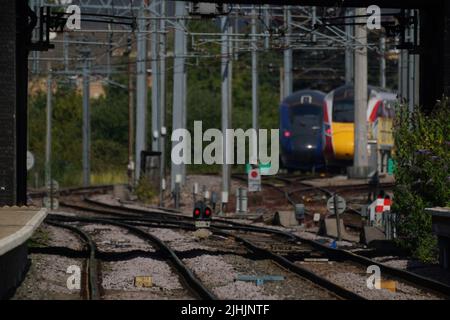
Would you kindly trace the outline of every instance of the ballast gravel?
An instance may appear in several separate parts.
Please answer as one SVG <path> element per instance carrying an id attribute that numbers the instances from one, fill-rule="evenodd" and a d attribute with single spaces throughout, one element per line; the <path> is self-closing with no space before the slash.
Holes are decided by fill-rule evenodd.
<path id="1" fill-rule="evenodd" d="M 69 266 L 76 266 L 83 270 L 84 259 L 76 259 L 59 256 L 36 254 L 30 254 L 31 263 L 31 267 L 24 280 L 11 299 L 16 300 L 76 300 L 81 299 L 80 290 L 75 288 L 69 289 L 67 285 L 67 281 L 72 274 L 67 273 Z"/>
<path id="2" fill-rule="evenodd" d="M 128 232 L 126 229 L 109 225 L 93 224 L 81 226 L 83 230 L 88 233 L 96 244 L 99 251 L 110 252 L 124 252 L 132 250 L 141 250 L 149 252 L 154 252 L 156 251 L 152 245 L 146 241 Z"/>
<path id="3" fill-rule="evenodd" d="M 313 263 L 298 262 L 299 265 L 326 278 L 331 281 L 368 299 L 373 300 L 429 300 L 440 299 L 439 296 L 423 291 L 417 288 L 396 280 L 381 276 L 383 281 L 388 280 L 392 280 L 396 281 L 396 291 L 392 292 L 384 288 L 378 289 L 369 289 L 367 285 L 367 280 L 370 275 L 365 272 L 361 268 L 350 263 L 343 262 Z"/>
<path id="4" fill-rule="evenodd" d="M 174 231 L 170 229 L 156 228 L 145 228 L 144 230 L 148 232 L 158 238 L 164 242 L 169 245 L 172 250 L 181 252 L 186 251 L 195 250 L 193 249 L 211 250 L 211 248 L 206 245 L 203 245 L 198 238 L 194 236 L 193 232 Z"/>
<path id="5" fill-rule="evenodd" d="M 174 290 L 183 288 L 178 277 L 172 270 L 170 266 L 164 261 L 160 261 L 153 259 L 139 257 L 125 261 L 109 262 L 102 263 L 102 285 L 105 290 L 146 291 Z M 136 287 L 134 281 L 136 276 L 151 276 L 153 285 L 151 288 Z"/>
<path id="6" fill-rule="evenodd" d="M 37 243 L 39 245 L 43 245 L 47 246 L 64 247 L 74 250 L 83 250 L 83 240 L 76 235 L 71 231 L 67 230 L 63 228 L 56 227 L 43 223 L 39 228 L 33 237 L 33 238 Z"/>

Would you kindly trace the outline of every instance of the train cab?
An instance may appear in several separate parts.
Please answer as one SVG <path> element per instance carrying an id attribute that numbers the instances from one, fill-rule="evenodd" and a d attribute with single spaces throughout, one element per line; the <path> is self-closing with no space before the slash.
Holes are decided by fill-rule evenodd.
<path id="1" fill-rule="evenodd" d="M 280 106 L 280 142 L 281 150 L 280 154 L 282 167 L 289 170 L 309 170 L 322 168 L 325 164 L 322 151 L 323 119 L 323 111 L 322 107 L 325 94 L 322 92 L 314 90 L 302 90 L 294 93 L 283 100 Z"/>
<path id="2" fill-rule="evenodd" d="M 354 86 L 344 85 L 330 92 L 324 99 L 324 127 L 325 131 L 324 138 L 324 155 L 328 166 L 348 166 L 352 165 L 354 154 Z M 397 101 L 396 95 L 385 90 L 370 86 L 369 85 L 368 90 L 367 121 L 370 129 L 375 122 L 381 117 L 393 118 L 395 112 L 393 106 Z"/>

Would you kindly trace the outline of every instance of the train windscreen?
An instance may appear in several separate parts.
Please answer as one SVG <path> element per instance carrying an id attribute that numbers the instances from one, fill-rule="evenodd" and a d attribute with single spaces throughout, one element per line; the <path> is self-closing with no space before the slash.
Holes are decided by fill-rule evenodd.
<path id="1" fill-rule="evenodd" d="M 353 123 L 354 121 L 354 101 L 350 100 L 335 100 L 333 103 L 333 122 L 344 123 Z"/>
<path id="2" fill-rule="evenodd" d="M 322 111 L 320 108 L 313 106 L 304 106 L 297 108 L 291 108 L 291 123 L 294 135 L 306 135 L 315 134 L 315 132 L 321 128 L 322 122 Z"/>

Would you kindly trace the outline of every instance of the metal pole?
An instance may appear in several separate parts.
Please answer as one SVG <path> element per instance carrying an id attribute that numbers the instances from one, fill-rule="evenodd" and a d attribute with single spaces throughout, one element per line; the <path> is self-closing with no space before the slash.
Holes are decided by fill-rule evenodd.
<path id="1" fill-rule="evenodd" d="M 222 130 L 224 135 L 223 148 L 222 182 L 222 195 L 227 197 L 229 193 L 230 183 L 230 168 L 227 162 L 230 150 L 230 140 L 225 131 L 231 127 L 229 109 L 230 105 L 229 100 L 229 79 L 228 81 L 229 73 L 229 55 L 228 27 L 229 19 L 226 15 L 221 18 L 221 28 L 222 32 L 221 41 L 221 92 Z"/>
<path id="2" fill-rule="evenodd" d="M 235 40 L 233 49 L 234 55 L 234 60 L 238 60 L 239 44 L 239 42 Z M 236 15 L 234 19 L 234 32 L 235 34 L 239 34 L 239 17 Z M 235 36 L 234 39 L 239 39 L 239 37 L 237 36 Z"/>
<path id="3" fill-rule="evenodd" d="M 345 83 L 348 85 L 353 83 L 354 75 L 354 52 L 351 44 L 352 44 L 354 30 L 354 26 L 350 25 L 345 25 L 346 38 L 345 61 Z M 348 16 L 352 16 L 353 14 L 353 10 L 351 9 L 347 9 L 346 15 Z M 354 20 L 350 18 L 346 18 L 347 23 L 350 23 Z"/>
<path id="4" fill-rule="evenodd" d="M 403 99 L 407 99 L 408 97 L 408 75 L 409 59 L 407 50 L 401 50 L 401 98 Z"/>
<path id="5" fill-rule="evenodd" d="M 333 196 L 333 202 L 335 217 L 336 217 L 337 229 L 338 241 L 342 241 L 341 233 L 340 222 L 340 215 L 337 206 L 337 195 L 336 192 Z"/>
<path id="6" fill-rule="evenodd" d="M 163 18 L 160 21 L 160 31 L 161 31 L 159 39 L 160 61 L 160 87 L 159 85 L 160 92 L 159 96 L 160 100 L 159 106 L 160 110 L 159 115 L 159 119 L 160 149 L 161 153 L 160 164 L 160 179 L 161 183 L 160 188 L 161 191 L 160 196 L 160 205 L 164 206 L 163 189 L 165 185 L 166 159 L 165 152 L 165 134 L 161 131 L 165 130 L 166 114 L 166 37 L 165 33 L 166 29 L 166 22 Z M 162 0 L 161 3 L 161 8 L 160 12 L 162 16 L 166 16 L 166 1 Z"/>
<path id="7" fill-rule="evenodd" d="M 256 36 L 254 36 L 252 38 L 252 126 L 255 131 L 258 132 L 259 126 L 258 115 L 259 117 L 259 90 L 258 67 L 257 40 Z M 252 5 L 252 10 L 251 31 L 253 35 L 257 33 L 256 16 L 256 7 Z M 258 149 L 258 145 L 255 140 L 252 147 L 253 152 L 253 156 L 257 156 Z M 256 159 L 249 159 L 254 161 L 258 159 Z"/>
<path id="8" fill-rule="evenodd" d="M 173 95 L 172 126 L 173 130 L 184 128 L 184 97 L 185 93 L 184 78 L 185 58 L 184 49 L 185 48 L 184 43 L 185 38 L 184 35 L 184 31 L 178 28 L 175 30 L 174 41 L 174 55 L 173 78 Z M 182 182 L 182 177 L 184 164 L 176 164 L 172 162 L 171 165 L 171 190 L 174 191 L 176 184 L 177 176 L 180 176 Z M 175 14 L 180 20 L 180 24 L 185 24 L 181 17 L 184 15 L 185 7 L 185 3 L 181 1 L 177 1 L 175 4 Z"/>
<path id="9" fill-rule="evenodd" d="M 381 36 L 380 39 L 380 86 L 381 88 L 385 88 L 386 86 L 386 60 L 385 56 L 386 48 L 386 38 L 383 36 Z"/>
<path id="10" fill-rule="evenodd" d="M 147 145 L 146 137 L 147 115 L 147 48 L 146 35 L 147 29 L 146 25 L 144 8 L 138 13 L 138 31 L 136 37 L 137 43 L 136 82 L 136 136 L 135 159 L 136 166 L 135 169 L 135 179 L 139 182 L 141 166 L 141 152 L 145 150 Z"/>
<path id="11" fill-rule="evenodd" d="M 279 74 L 279 94 L 280 104 L 284 99 L 284 68 L 282 67 L 280 67 Z"/>
<path id="12" fill-rule="evenodd" d="M 285 24 L 286 34 L 285 39 L 284 62 L 284 97 L 289 96 L 292 92 L 293 88 L 292 69 L 292 56 L 291 39 L 290 39 L 292 32 L 292 27 L 291 6 L 285 6 L 284 9 Z"/>
<path id="13" fill-rule="evenodd" d="M 52 124 L 52 83 L 53 85 L 52 77 L 52 73 L 50 69 L 49 70 L 47 82 L 47 103 L 46 136 L 45 161 L 45 186 L 47 186 L 51 181 L 52 176 L 51 172 L 52 144 L 52 130 L 51 132 Z"/>
<path id="14" fill-rule="evenodd" d="M 357 49 L 355 55 L 355 85 L 354 87 L 355 95 L 354 140 L 354 163 L 353 174 L 355 178 L 365 178 L 367 175 L 368 165 L 367 142 L 367 106 L 368 100 L 367 69 L 367 30 L 365 25 L 357 25 L 355 29 L 355 35 L 357 43 Z M 356 16 L 364 16 L 366 13 L 365 9 L 358 8 L 356 11 Z M 355 19 L 360 23 L 365 23 L 363 18 Z"/>
<path id="15" fill-rule="evenodd" d="M 83 186 L 88 187 L 90 184 L 90 104 L 89 106 L 90 95 L 89 62 L 88 58 L 91 50 L 87 49 L 82 52 L 84 60 L 83 69 L 83 133 Z"/>
<path id="16" fill-rule="evenodd" d="M 111 64 L 112 50 L 112 46 L 113 34 L 114 33 L 110 32 L 108 36 L 108 53 L 106 57 L 107 70 L 107 74 L 106 76 L 107 80 L 109 80 L 111 75 Z M 111 31 L 111 27 L 111 23 L 108 23 L 108 30 Z"/>
<path id="17" fill-rule="evenodd" d="M 151 118 L 152 147 L 152 151 L 159 151 L 159 134 L 160 136 L 159 114 L 160 110 L 159 105 L 160 101 L 159 96 L 159 86 L 160 78 L 159 80 L 160 72 L 159 74 L 158 51 L 158 20 L 152 20 L 151 23 L 152 30 L 151 37 L 151 59 L 152 81 L 152 107 Z M 156 7 L 160 1 L 158 0 L 153 0 L 155 5 L 155 11 L 159 10 Z M 158 17 L 154 12 L 151 16 Z"/>
<path id="18" fill-rule="evenodd" d="M 129 44 L 128 45 L 128 109 L 128 123 L 129 127 L 128 134 L 128 171 L 129 185 L 132 186 L 134 185 L 134 165 L 133 160 L 134 148 L 134 100 L 135 98 L 134 93 L 133 68 L 131 56 L 131 36 L 128 40 Z"/>
<path id="19" fill-rule="evenodd" d="M 416 56 L 408 53 L 408 85 L 407 83 L 408 89 L 408 107 L 411 112 L 414 111 L 415 107 L 415 66 L 416 68 L 415 58 Z M 409 27 L 409 41 L 413 42 L 414 36 L 414 31 L 413 27 Z M 414 15 L 412 9 L 410 15 Z"/>
<path id="20" fill-rule="evenodd" d="M 266 35 L 271 35 L 269 34 L 270 30 L 270 5 L 265 5 L 264 16 L 264 20 L 265 28 L 269 30 L 265 30 Z M 270 43 L 269 36 L 266 36 L 264 39 L 264 49 L 267 50 L 269 49 L 270 45 Z"/>
<path id="21" fill-rule="evenodd" d="M 64 65 L 64 69 L 67 73 L 68 69 L 69 51 L 69 45 L 67 39 L 68 36 L 67 33 L 63 33 L 63 47 Z"/>
<path id="22" fill-rule="evenodd" d="M 182 81 L 183 79 L 182 113 L 182 128 L 187 128 L 187 67 L 186 63 L 187 49 L 187 35 L 184 31 L 182 34 L 183 49 L 182 53 L 183 59 L 183 76 Z M 185 184 L 186 172 L 186 166 L 184 163 L 181 168 L 182 169 L 181 173 L 182 173 L 180 185 L 181 186 Z M 183 2 L 182 13 L 183 18 L 187 14 L 186 9 L 186 4 L 187 3 Z M 183 19 L 183 27 L 185 27 L 185 23 Z"/>
<path id="23" fill-rule="evenodd" d="M 312 26 L 310 27 L 314 30 L 317 20 L 317 10 L 315 6 L 311 8 L 311 13 L 312 17 L 311 22 Z M 311 34 L 311 39 L 313 43 L 315 43 L 317 39 L 317 37 L 315 33 L 313 31 Z"/>

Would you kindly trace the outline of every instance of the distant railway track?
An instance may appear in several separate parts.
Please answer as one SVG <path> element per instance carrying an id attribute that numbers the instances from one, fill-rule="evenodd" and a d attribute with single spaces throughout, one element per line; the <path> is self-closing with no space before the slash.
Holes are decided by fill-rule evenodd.
<path id="1" fill-rule="evenodd" d="M 114 185 L 94 185 L 96 186 L 83 187 L 79 187 L 63 188 L 58 191 L 59 195 L 63 196 L 76 195 L 90 195 L 96 193 L 105 193 L 109 191 L 113 191 Z M 32 197 L 43 197 L 47 196 L 48 192 L 47 190 L 32 190 L 28 192 L 28 195 Z"/>
<path id="2" fill-rule="evenodd" d="M 308 176 L 302 176 L 287 178 L 274 176 L 263 180 L 261 184 L 272 189 L 284 197 L 287 202 L 293 206 L 302 201 L 296 201 L 295 197 L 297 194 L 314 192 L 318 192 L 330 198 L 334 193 L 338 193 L 360 191 L 365 191 L 369 192 L 372 187 L 368 184 L 356 185 L 348 185 L 332 186 L 324 188 L 325 187 L 315 186 L 310 183 L 305 183 L 303 180 L 312 178 Z M 360 216 L 362 214 L 357 209 L 347 206 L 346 212 Z M 393 187 L 394 183 L 380 183 L 377 188 L 388 189 Z M 233 178 L 241 181 L 245 181 L 247 180 L 246 176 L 234 174 L 236 175 L 232 175 Z M 270 181 L 270 179 L 279 180 L 285 184 L 281 186 Z M 352 221 L 350 226 L 354 228 L 362 228 Z M 300 185 L 299 187 L 291 188 L 295 185 Z M 312 213 L 306 211 L 307 215 Z"/>
<path id="3" fill-rule="evenodd" d="M 242 232 L 271 235 L 283 240 L 288 244 L 298 242 L 311 247 L 311 248 L 336 261 L 348 261 L 353 264 L 360 266 L 360 270 L 365 270 L 368 266 L 375 265 L 379 267 L 382 274 L 419 288 L 428 292 L 435 292 L 446 297 L 450 297 L 450 287 L 430 279 L 415 274 L 407 271 L 394 268 L 387 266 L 365 257 L 340 249 L 334 249 L 317 242 L 297 236 L 291 233 L 270 228 L 248 225 L 241 223 L 215 218 L 212 223 L 211 232 L 224 236 L 232 237 L 237 241 L 243 243 L 249 249 L 266 257 L 270 257 L 288 269 L 292 268 L 297 270 L 304 277 L 312 276 L 306 274 L 304 269 L 299 271 L 296 265 L 286 257 L 281 256 L 268 249 L 263 248 L 242 236 Z M 90 200 L 87 206 L 96 205 L 98 208 L 86 208 L 86 210 L 99 214 L 112 216 L 109 219 L 120 221 L 132 225 L 143 225 L 162 228 L 171 228 L 178 229 L 193 230 L 193 222 L 191 217 L 151 210 L 119 207 Z M 345 294 L 335 292 L 345 288 L 326 288 L 340 296 Z M 331 282 L 322 277 L 318 276 L 327 283 Z M 309 278 L 310 281 L 316 281 L 313 278 Z"/>

